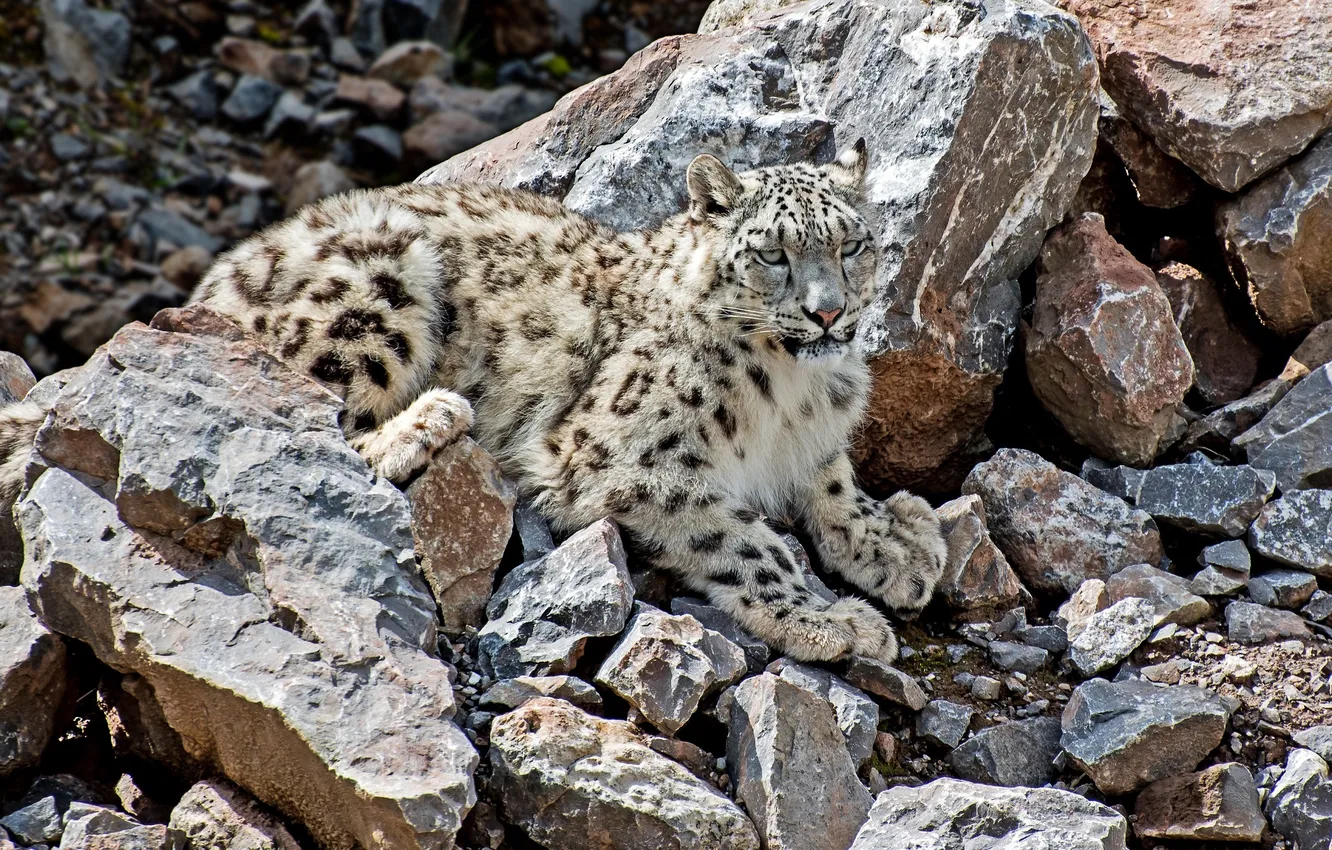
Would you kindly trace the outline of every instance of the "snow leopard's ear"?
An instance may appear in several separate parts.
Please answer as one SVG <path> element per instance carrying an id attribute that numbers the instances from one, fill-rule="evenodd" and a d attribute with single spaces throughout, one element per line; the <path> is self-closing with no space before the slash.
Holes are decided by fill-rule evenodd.
<path id="1" fill-rule="evenodd" d="M 868 163 L 867 145 L 863 137 L 857 139 L 854 143 L 840 152 L 834 161 L 827 166 L 828 174 L 837 185 L 858 196 L 862 191 Z"/>
<path id="2" fill-rule="evenodd" d="M 696 221 L 702 221 L 709 217 L 727 215 L 743 194 L 743 186 L 739 178 L 716 157 L 704 153 L 693 160 L 687 169 L 687 185 L 690 198 L 690 218 Z"/>

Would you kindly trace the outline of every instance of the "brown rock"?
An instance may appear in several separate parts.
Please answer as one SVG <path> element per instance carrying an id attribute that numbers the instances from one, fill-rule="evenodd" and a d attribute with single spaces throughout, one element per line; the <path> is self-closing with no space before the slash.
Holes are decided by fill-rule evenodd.
<path id="1" fill-rule="evenodd" d="M 1184 422 L 1176 410 L 1194 380 L 1194 368 L 1187 348 L 1173 319 L 1170 305 L 1152 273 L 1107 234 L 1101 216 L 1088 214 L 1052 232 L 1043 248 L 1032 327 L 1027 340 L 1026 362 L 1033 392 L 1072 436 L 1104 458 L 1132 465 L 1146 465 L 1183 432 Z"/>
<path id="2" fill-rule="evenodd" d="M 977 495 L 967 495 L 943 504 L 937 511 L 948 546 L 948 561 L 937 591 L 950 607 L 962 612 L 965 620 L 967 613 L 1006 612 L 1026 596 L 1027 592 L 999 548 L 990 538 L 983 503 Z"/>
<path id="3" fill-rule="evenodd" d="M 456 155 L 498 135 L 499 128 L 466 112 L 456 110 L 448 110 L 433 113 L 407 130 L 402 137 L 405 157 L 421 165 L 437 163 Z"/>
<path id="4" fill-rule="evenodd" d="M 1169 300 L 1176 323 L 1188 349 L 1195 367 L 1194 385 L 1203 399 L 1210 405 L 1224 404 L 1242 397 L 1254 383 L 1261 351 L 1229 316 L 1218 284 L 1192 267 L 1172 261 L 1156 271 L 1157 281 Z"/>
<path id="5" fill-rule="evenodd" d="M 21 401 L 36 382 L 36 378 L 27 363 L 18 355 L 8 351 L 0 350 L 0 407 Z"/>
<path id="6" fill-rule="evenodd" d="M 1332 135 L 1315 142 L 1304 155 L 1249 187 L 1240 196 L 1218 207 L 1218 228 L 1232 273 L 1247 292 L 1262 322 L 1278 333 L 1290 334 L 1310 329 L 1314 324 L 1332 319 Z"/>
<path id="7" fill-rule="evenodd" d="M 386 81 L 343 74 L 339 78 L 335 96 L 336 101 L 353 105 L 382 121 L 391 120 L 399 113 L 406 99 L 406 94 Z"/>
<path id="8" fill-rule="evenodd" d="M 1229 763 L 1215 765 L 1200 772 L 1166 778 L 1150 785 L 1139 794 L 1135 804 L 1134 830 L 1140 837 L 1198 841 L 1225 841 L 1258 842 L 1266 825 L 1252 774 L 1243 765 Z"/>
<path id="9" fill-rule="evenodd" d="M 451 70 L 451 63 L 447 54 L 437 45 L 429 41 L 403 41 L 394 45 L 376 58 L 366 73 L 367 77 L 383 80 L 403 89 L 409 89 L 416 81 L 428 76 L 444 76 Z"/>
<path id="10" fill-rule="evenodd" d="M 311 65 L 309 53 L 297 50 L 279 50 L 263 42 L 227 36 L 223 38 L 214 49 L 220 64 L 240 74 L 247 74 L 262 77 L 283 86 L 302 87 L 308 79 Z"/>
<path id="11" fill-rule="evenodd" d="M 191 292 L 213 261 L 214 254 L 202 246 L 195 245 L 178 249 L 167 256 L 160 265 L 162 276 L 185 292 Z"/>
<path id="12" fill-rule="evenodd" d="M 1133 0 L 1061 0 L 1058 4 L 1079 16 L 1095 46 L 1102 72 L 1102 84 L 1131 120 L 1153 137 L 1156 143 L 1218 188 L 1232 193 L 1305 148 L 1332 123 L 1332 79 L 1323 73 L 1332 55 L 1332 7 L 1324 3 L 1293 5 L 1277 0 L 1219 4 L 1208 0 L 1166 0 L 1144 3 Z"/>
<path id="13" fill-rule="evenodd" d="M 484 621 L 485 605 L 491 594 L 493 578 L 513 530 L 512 515 L 517 496 L 515 485 L 504 479 L 498 463 L 471 439 L 465 438 L 436 454 L 420 477 L 406 490 L 412 506 L 412 529 L 416 553 L 439 608 L 445 628 L 458 632 L 466 626 L 479 627 Z"/>
<path id="14" fill-rule="evenodd" d="M 296 172 L 284 206 L 286 215 L 291 215 L 302 207 L 328 196 L 352 190 L 357 186 L 341 168 L 332 162 L 324 160 L 303 164 Z"/>
<path id="15" fill-rule="evenodd" d="M 66 680 L 66 656 L 63 640 L 44 626 L 30 609 L 23 587 L 3 586 L 0 590 L 0 777 L 38 763 L 53 731 L 56 710 L 65 692 Z"/>
<path id="16" fill-rule="evenodd" d="M 227 781 L 203 781 L 195 784 L 186 792 L 170 816 L 170 827 L 183 833 L 191 848 L 232 848 L 248 850 L 299 850 L 300 846 L 293 838 L 283 824 L 266 811 L 243 791 Z"/>
<path id="17" fill-rule="evenodd" d="M 206 769 L 185 748 L 179 733 L 170 726 L 150 684 L 137 674 L 127 673 L 117 682 L 104 682 L 97 691 L 98 706 L 106 720 L 113 750 L 117 756 L 166 767 L 176 779 L 190 780 L 199 778 Z"/>
<path id="18" fill-rule="evenodd" d="M 1332 320 L 1328 320 L 1315 327 L 1305 338 L 1292 354 L 1285 371 L 1289 372 L 1293 369 L 1303 369 L 1305 373 L 1311 372 L 1332 361 Z"/>
<path id="19" fill-rule="evenodd" d="M 1071 596 L 1058 609 L 1053 619 L 1058 624 L 1063 626 L 1070 641 L 1074 640 L 1081 634 L 1094 614 L 1106 609 L 1109 605 L 1108 587 L 1105 581 L 1095 578 L 1090 578 L 1085 580 Z"/>
<path id="20" fill-rule="evenodd" d="M 1140 203 L 1149 207 L 1171 209 L 1184 205 L 1193 198 L 1198 184 L 1196 176 L 1178 160 L 1168 155 L 1148 136 L 1122 115 L 1117 105 L 1103 92 L 1099 125 L 1100 136 L 1124 165 Z"/>

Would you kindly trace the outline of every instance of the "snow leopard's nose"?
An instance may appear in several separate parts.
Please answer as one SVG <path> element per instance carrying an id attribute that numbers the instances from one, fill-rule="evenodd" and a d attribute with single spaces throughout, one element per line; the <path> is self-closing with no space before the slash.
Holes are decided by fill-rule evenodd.
<path id="1" fill-rule="evenodd" d="M 843 311 L 843 306 L 828 310 L 804 311 L 809 318 L 826 330 L 831 327 Z"/>

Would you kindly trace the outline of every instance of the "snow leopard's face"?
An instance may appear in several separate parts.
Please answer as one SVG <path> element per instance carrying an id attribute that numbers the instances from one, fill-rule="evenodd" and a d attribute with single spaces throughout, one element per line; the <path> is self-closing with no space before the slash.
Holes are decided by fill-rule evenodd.
<path id="1" fill-rule="evenodd" d="M 873 296 L 877 252 L 872 231 L 856 208 L 867 161 L 862 141 L 825 166 L 802 164 L 762 169 L 735 175 L 712 157 L 701 157 L 690 167 L 691 214 L 714 227 L 721 242 L 719 275 L 728 286 L 722 296 L 729 299 L 722 316 L 732 319 L 743 333 L 773 337 L 795 359 L 808 362 L 840 358 L 850 352 L 862 308 Z"/>

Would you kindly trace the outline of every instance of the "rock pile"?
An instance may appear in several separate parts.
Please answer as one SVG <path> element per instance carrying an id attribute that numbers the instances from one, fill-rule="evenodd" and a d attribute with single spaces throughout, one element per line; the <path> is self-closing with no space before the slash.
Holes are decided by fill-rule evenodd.
<path id="1" fill-rule="evenodd" d="M 557 541 L 481 447 L 466 440 L 441 453 L 404 492 L 376 478 L 340 438 L 337 398 L 266 355 L 242 331 L 203 308 L 169 309 L 139 325 L 170 297 L 91 320 L 106 292 L 58 282 L 23 290 L 21 349 L 43 373 L 62 362 L 51 340 L 71 334 L 92 358 L 36 383 L 21 361 L 0 359 L 0 405 L 28 397 L 50 410 L 30 458 L 10 545 L 0 527 L 0 586 L 0 631 L 0 847 L 737 848 L 770 850 L 1001 847 L 1113 850 L 1255 844 L 1274 850 L 1326 848 L 1332 832 L 1332 320 L 1327 257 L 1332 88 L 1313 69 L 1332 57 L 1327 9 L 1169 1 L 1135 12 L 1095 2 L 852 0 L 717 0 L 695 34 L 660 39 L 523 126 L 441 163 L 420 177 L 532 187 L 616 227 L 649 225 L 677 208 L 686 160 L 708 151 L 739 167 L 828 154 L 849 137 L 866 137 L 872 157 L 868 202 L 883 250 L 880 297 L 862 323 L 878 385 L 857 457 L 870 490 L 913 484 L 936 494 L 951 556 L 934 605 L 902 630 L 897 664 L 853 658 L 822 666 L 792 663 L 644 564 L 609 519 Z M 448 39 L 460 22 L 440 4 L 364 0 L 347 19 L 315 0 L 274 40 L 259 6 L 233 3 L 213 60 L 182 62 L 147 91 L 193 108 L 211 93 L 235 149 L 305 124 L 339 126 L 351 165 L 454 134 L 435 160 L 497 132 L 502 93 L 453 85 L 469 61 Z M 193 274 L 234 232 L 174 209 L 123 184 L 118 222 L 180 251 L 134 259 L 134 275 Z M 72 81 L 126 73 L 115 11 L 52 0 L 47 52 Z M 484 28 L 499 53 L 566 44 L 584 5 L 506 0 Z M 169 188 L 198 209 L 244 204 L 277 215 L 278 191 L 237 170 L 223 191 Z M 72 157 L 54 174 L 84 173 L 108 154 L 78 154 L 81 132 L 43 143 Z M 338 188 L 341 165 L 311 163 L 305 198 Z M 525 109 L 546 109 L 559 86 L 523 76 Z"/>

